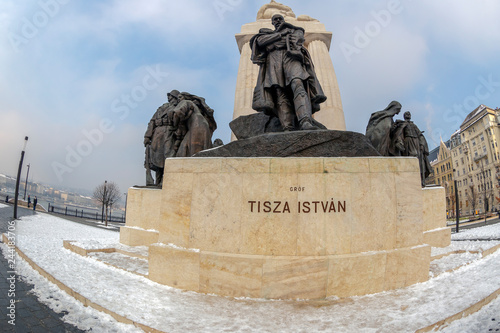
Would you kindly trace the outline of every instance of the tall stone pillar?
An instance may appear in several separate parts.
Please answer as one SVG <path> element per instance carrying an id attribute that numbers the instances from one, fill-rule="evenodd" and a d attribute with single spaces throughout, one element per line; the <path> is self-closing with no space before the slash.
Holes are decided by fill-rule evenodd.
<path id="1" fill-rule="evenodd" d="M 341 99 L 340 92 L 338 85 L 337 80 L 332 61 L 330 57 L 328 47 L 323 40 L 316 39 L 313 40 L 306 46 L 311 55 L 317 76 L 327 97 L 327 101 L 321 104 L 321 110 L 314 114 L 314 118 L 323 124 L 329 129 L 342 130 L 346 131 L 345 121 Z"/>
<path id="2" fill-rule="evenodd" d="M 243 115 L 248 115 L 257 112 L 252 109 L 252 104 L 253 92 L 258 75 L 259 70 L 259 66 L 252 63 L 251 59 L 251 51 L 249 41 L 243 40 L 240 49 L 241 55 L 240 60 L 236 88 L 233 119 Z"/>
<path id="3" fill-rule="evenodd" d="M 297 17 L 290 8 L 274 1 L 261 7 L 258 13 L 256 22 L 243 25 L 240 33 L 235 36 L 241 54 L 236 87 L 233 119 L 256 112 L 252 107 L 253 91 L 257 81 L 259 67 L 251 62 L 251 50 L 249 44 L 250 39 L 262 28 L 275 29 L 271 24 L 271 17 L 276 13 L 282 14 L 287 22 L 305 29 L 305 46 L 311 55 L 317 76 L 327 97 L 327 101 L 321 104 L 321 110 L 313 116 L 329 129 L 340 130 L 346 130 L 345 121 L 339 89 L 332 61 L 329 54 L 329 50 L 332 37 L 332 33 L 327 31 L 322 23 L 305 15 Z M 231 140 L 235 140 L 234 134 Z"/>

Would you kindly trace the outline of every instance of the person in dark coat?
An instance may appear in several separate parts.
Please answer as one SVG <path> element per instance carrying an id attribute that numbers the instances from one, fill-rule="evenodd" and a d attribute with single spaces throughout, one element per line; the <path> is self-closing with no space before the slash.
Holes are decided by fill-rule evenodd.
<path id="1" fill-rule="evenodd" d="M 35 196 L 33 203 L 33 210 L 35 211 L 36 210 L 37 202 L 37 197 Z"/>
<path id="2" fill-rule="evenodd" d="M 30 195 L 28 195 L 28 208 L 30 208 L 31 200 Z"/>
<path id="3" fill-rule="evenodd" d="M 303 28 L 295 26 L 285 21 L 283 16 L 279 14 L 274 14 L 271 21 L 276 30 L 264 28 L 251 38 L 250 45 L 252 50 L 251 61 L 260 67 L 256 86 L 254 92 L 252 108 L 269 116 L 278 117 L 284 131 L 301 130 L 315 130 L 320 128 L 312 117 L 313 113 L 320 110 L 319 104 L 325 101 L 326 97 L 316 76 L 310 54 L 303 45 L 305 32 Z"/>
<path id="4" fill-rule="evenodd" d="M 400 151 L 400 156 L 410 156 L 417 157 L 419 161 L 420 171 L 421 175 L 422 187 L 425 187 L 425 179 L 429 176 L 432 169 L 428 160 L 429 151 L 427 142 L 422 132 L 411 120 L 411 113 L 408 111 L 404 113 L 404 121 L 398 119 L 395 123 L 394 136 L 395 147 Z"/>
<path id="5" fill-rule="evenodd" d="M 370 141 L 375 149 L 383 156 L 395 156 L 399 155 L 392 142 L 392 133 L 395 124 L 393 118 L 396 115 L 400 112 L 402 105 L 396 101 L 392 101 L 385 109 L 371 114 L 366 130 L 366 136 Z"/>

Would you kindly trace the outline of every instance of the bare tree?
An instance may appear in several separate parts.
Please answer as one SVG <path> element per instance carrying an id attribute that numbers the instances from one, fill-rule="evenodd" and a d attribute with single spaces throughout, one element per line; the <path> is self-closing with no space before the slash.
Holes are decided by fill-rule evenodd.
<path id="1" fill-rule="evenodd" d="M 471 183 L 468 187 L 467 198 L 467 199 L 470 203 L 472 208 L 473 214 L 474 215 L 475 215 L 476 207 L 478 196 L 478 192 L 476 189 L 476 188 L 472 182 Z"/>
<path id="2" fill-rule="evenodd" d="M 450 211 L 451 209 L 454 213 L 454 215 L 455 217 L 457 213 L 456 210 L 456 204 L 455 204 L 457 199 L 454 191 L 450 191 L 449 195 L 450 203 Z"/>
<path id="3" fill-rule="evenodd" d="M 483 207 L 485 215 L 489 210 L 489 203 L 490 199 L 492 196 L 492 188 L 490 188 L 490 185 L 487 179 L 488 177 L 489 170 L 485 169 L 484 164 L 482 159 L 480 165 L 478 160 L 476 163 L 480 171 L 478 175 L 477 175 L 479 179 L 480 185 L 479 184 L 480 192 L 479 190 L 483 203 Z"/>
<path id="4" fill-rule="evenodd" d="M 108 208 L 112 207 L 114 203 L 118 201 L 121 197 L 121 193 L 117 184 L 113 182 L 109 182 L 105 181 L 105 182 L 101 184 L 96 187 L 93 194 L 93 198 L 102 205 L 105 210 L 105 217 L 104 219 L 106 227 L 108 223 Z"/>

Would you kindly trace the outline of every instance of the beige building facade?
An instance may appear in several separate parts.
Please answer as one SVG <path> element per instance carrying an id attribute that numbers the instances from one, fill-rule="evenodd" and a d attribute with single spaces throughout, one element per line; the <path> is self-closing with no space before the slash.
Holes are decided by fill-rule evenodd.
<path id="1" fill-rule="evenodd" d="M 499 122 L 500 110 L 481 105 L 468 115 L 461 125 L 459 130 L 452 135 L 450 142 L 451 159 L 454 171 L 452 178 L 457 180 L 458 197 L 460 212 L 464 216 L 500 210 L 500 182 L 500 151 L 497 144 L 500 139 L 500 131 Z"/>
<path id="2" fill-rule="evenodd" d="M 433 171 L 433 178 L 429 180 L 429 184 L 431 181 L 432 183 L 445 188 L 446 202 L 446 213 L 448 218 L 455 216 L 455 188 L 453 174 L 453 168 L 451 155 L 451 151 L 447 144 L 441 140 L 439 150 L 436 160 L 430 161 Z"/>
<path id="3" fill-rule="evenodd" d="M 257 81 L 259 66 L 252 63 L 251 56 L 250 39 L 262 28 L 273 29 L 270 18 L 277 13 L 282 14 L 287 22 L 305 29 L 305 46 L 311 55 L 318 79 L 327 97 L 327 101 L 321 104 L 321 110 L 315 114 L 314 118 L 323 124 L 329 129 L 336 130 L 346 130 L 345 121 L 337 78 L 329 52 L 333 33 L 326 31 L 324 24 L 306 15 L 296 16 L 290 7 L 273 1 L 265 5 L 258 11 L 256 22 L 243 25 L 240 32 L 235 36 L 241 56 L 237 78 L 233 119 L 256 112 L 252 107 L 253 92 Z M 236 140 L 233 134 L 232 140 Z"/>

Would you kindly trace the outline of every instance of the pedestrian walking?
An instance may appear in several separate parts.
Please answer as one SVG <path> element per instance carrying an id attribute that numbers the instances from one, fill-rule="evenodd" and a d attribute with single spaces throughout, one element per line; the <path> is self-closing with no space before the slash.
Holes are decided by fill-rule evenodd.
<path id="1" fill-rule="evenodd" d="M 35 211 L 36 210 L 37 202 L 37 197 L 35 196 L 33 204 L 33 210 Z"/>
<path id="2" fill-rule="evenodd" d="M 30 208 L 31 200 L 30 195 L 28 195 L 28 208 Z"/>

